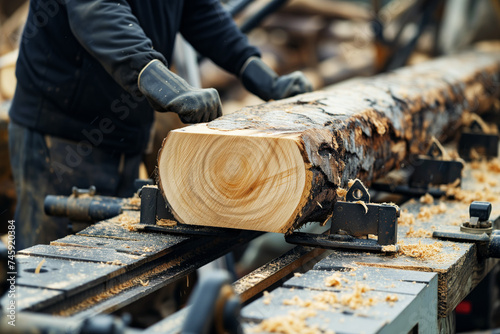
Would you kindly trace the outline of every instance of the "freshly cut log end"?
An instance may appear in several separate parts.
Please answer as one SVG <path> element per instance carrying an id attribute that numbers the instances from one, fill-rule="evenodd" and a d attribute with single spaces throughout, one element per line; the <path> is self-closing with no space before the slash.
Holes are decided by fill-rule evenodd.
<path id="1" fill-rule="evenodd" d="M 159 185 L 178 220 L 187 224 L 288 233 L 308 222 L 325 222 L 332 214 L 333 206 L 337 198 L 336 189 L 347 186 L 349 179 L 358 178 L 366 185 L 401 165 L 411 163 L 409 155 L 427 152 L 433 136 L 442 141 L 455 135 L 466 113 L 485 111 L 498 103 L 500 95 L 500 51 L 472 52 L 445 57 L 382 75 L 347 82 L 318 91 L 243 109 L 205 124 L 196 125 L 173 131 L 169 134 L 159 155 Z"/>
<path id="2" fill-rule="evenodd" d="M 311 184 L 298 144 L 294 136 L 274 137 L 257 136 L 255 132 L 245 130 L 226 132 L 210 130 L 204 123 L 170 133 L 162 150 L 167 153 L 159 155 L 159 176 L 161 186 L 174 214 L 179 221 L 186 224 L 227 227 L 284 233 L 288 230 L 302 206 Z"/>

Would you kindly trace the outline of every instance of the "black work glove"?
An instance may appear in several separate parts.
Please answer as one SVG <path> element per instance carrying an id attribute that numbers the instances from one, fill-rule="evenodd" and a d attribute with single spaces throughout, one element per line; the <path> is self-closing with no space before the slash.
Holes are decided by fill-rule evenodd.
<path id="1" fill-rule="evenodd" d="M 312 91 L 312 86 L 309 80 L 305 77 L 303 73 L 298 71 L 285 75 L 279 76 L 258 57 L 250 57 L 243 67 L 241 73 L 241 80 L 245 88 L 265 101 L 281 99 Z"/>
<path id="2" fill-rule="evenodd" d="M 152 107 L 157 111 L 164 112 L 170 111 L 178 114 L 182 122 L 187 123 L 195 123 L 208 122 L 222 115 L 221 102 L 217 91 L 213 88 L 205 89 L 199 89 L 191 86 L 183 79 L 169 70 L 160 60 L 153 60 L 144 67 L 139 75 L 138 82 L 138 86 L 141 93 L 145 95 Z"/>

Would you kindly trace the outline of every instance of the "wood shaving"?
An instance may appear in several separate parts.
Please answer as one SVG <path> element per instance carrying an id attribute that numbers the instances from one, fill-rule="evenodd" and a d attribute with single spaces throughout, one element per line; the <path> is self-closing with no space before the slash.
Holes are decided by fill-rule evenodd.
<path id="1" fill-rule="evenodd" d="M 106 264 L 115 265 L 122 266 L 126 265 L 124 263 L 119 260 L 115 260 L 114 261 L 110 261 L 106 262 Z"/>
<path id="2" fill-rule="evenodd" d="M 371 297 L 365 297 L 362 295 L 366 292 L 373 290 L 373 289 L 368 287 L 367 285 L 356 282 L 353 292 L 341 295 L 340 302 L 343 306 L 346 306 L 354 310 L 358 309 L 362 307 L 366 307 L 375 305 L 378 301 L 378 299 Z"/>
<path id="3" fill-rule="evenodd" d="M 478 160 L 482 157 L 481 156 L 477 151 L 476 149 L 472 148 L 470 151 L 469 157 L 473 160 Z"/>
<path id="4" fill-rule="evenodd" d="M 413 227 L 410 227 L 408 232 L 406 233 L 406 237 L 409 238 L 427 238 L 432 236 L 432 233 L 429 231 L 425 230 L 422 228 L 419 229 L 415 231 Z"/>
<path id="5" fill-rule="evenodd" d="M 294 277 L 300 277 L 304 274 L 301 273 L 294 273 Z"/>
<path id="6" fill-rule="evenodd" d="M 269 292 L 268 291 L 264 291 L 263 294 L 264 297 L 263 302 L 265 305 L 269 305 L 271 302 L 271 297 Z"/>
<path id="7" fill-rule="evenodd" d="M 157 219 L 156 221 L 156 225 L 160 226 L 169 227 L 176 226 L 177 224 L 177 222 L 173 220 L 167 219 Z"/>
<path id="8" fill-rule="evenodd" d="M 35 269 L 34 274 L 39 274 L 43 265 L 46 261 L 45 259 L 42 259 L 39 263 Z"/>
<path id="9" fill-rule="evenodd" d="M 365 214 L 368 213 L 368 208 L 364 201 L 362 201 L 360 200 L 353 203 L 360 204 L 364 207 L 365 211 Z"/>
<path id="10" fill-rule="evenodd" d="M 339 298 L 335 292 L 326 291 L 314 296 L 312 300 L 304 300 L 297 296 L 283 301 L 283 305 L 292 305 L 317 310 L 328 310 L 332 307 L 337 308 L 341 306 L 347 307 L 353 310 L 356 310 L 365 307 L 373 306 L 382 300 L 374 297 L 367 297 L 362 294 L 374 290 L 367 285 L 356 282 L 353 287 L 353 291 L 348 293 L 342 293 Z"/>
<path id="11" fill-rule="evenodd" d="M 144 281 L 140 279 L 139 278 L 139 283 L 143 286 L 148 286 L 149 284 L 149 280 Z"/>
<path id="12" fill-rule="evenodd" d="M 415 222 L 415 218 L 414 214 L 410 213 L 409 213 L 407 209 L 403 209 L 400 214 L 400 216 L 398 219 L 398 225 L 405 226 L 413 225 Z"/>
<path id="13" fill-rule="evenodd" d="M 329 307 L 327 303 L 323 301 L 311 300 L 308 299 L 304 300 L 297 296 L 293 296 L 291 299 L 287 299 L 283 300 L 283 305 L 288 306 L 296 306 L 317 310 L 327 310 L 330 308 Z"/>
<path id="14" fill-rule="evenodd" d="M 349 188 L 354 184 L 357 179 L 349 179 L 348 184 L 348 188 Z"/>
<path id="15" fill-rule="evenodd" d="M 462 190 L 461 188 L 453 187 L 449 185 L 443 185 L 439 188 L 444 191 L 445 191 L 447 196 L 454 196 L 455 200 L 459 201 L 463 203 L 469 204 L 474 201 L 480 201 L 495 202 L 500 194 L 493 192 L 487 185 L 481 189 L 474 190 Z"/>
<path id="16" fill-rule="evenodd" d="M 396 250 L 396 246 L 394 245 L 385 245 L 383 246 L 382 247 L 382 252 L 395 252 Z"/>
<path id="17" fill-rule="evenodd" d="M 427 193 L 419 199 L 420 203 L 428 204 L 432 204 L 434 203 L 434 199 L 433 196 L 428 193 Z"/>
<path id="18" fill-rule="evenodd" d="M 399 250 L 399 254 L 419 259 L 427 259 L 433 257 L 442 251 L 443 244 L 440 242 L 436 242 L 432 244 L 423 244 L 420 240 L 418 244 L 410 244 L 406 245 L 403 241 L 399 241 L 398 244 L 400 246 Z"/>
<path id="19" fill-rule="evenodd" d="M 325 278 L 325 286 L 330 287 L 342 287 L 341 278 L 342 280 L 341 274 L 338 272 L 336 272 L 330 276 Z"/>
<path id="20" fill-rule="evenodd" d="M 347 189 L 341 188 L 340 187 L 336 189 L 336 193 L 340 200 L 341 199 L 345 199 L 345 197 L 347 193 Z"/>
<path id="21" fill-rule="evenodd" d="M 324 303 L 336 307 L 339 302 L 337 294 L 333 292 L 327 291 L 325 291 L 313 297 L 314 301 L 321 303 Z"/>
<path id="22" fill-rule="evenodd" d="M 385 299 L 386 302 L 395 302 L 399 300 L 397 295 L 393 294 L 394 295 L 387 295 Z"/>

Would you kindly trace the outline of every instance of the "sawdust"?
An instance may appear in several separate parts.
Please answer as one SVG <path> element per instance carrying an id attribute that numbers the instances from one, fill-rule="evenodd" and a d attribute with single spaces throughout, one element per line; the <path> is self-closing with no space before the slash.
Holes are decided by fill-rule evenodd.
<path id="1" fill-rule="evenodd" d="M 344 280 L 339 272 L 335 272 L 330 276 L 326 277 L 324 282 L 326 287 L 335 287 L 339 288 L 343 286 L 342 285 L 341 281 Z"/>
<path id="2" fill-rule="evenodd" d="M 402 226 L 406 226 L 413 225 L 415 222 L 415 218 L 414 214 L 410 213 L 409 212 L 407 209 L 403 209 L 400 214 L 400 216 L 398 219 L 398 225 Z"/>
<path id="3" fill-rule="evenodd" d="M 417 219 L 419 219 L 423 221 L 428 221 L 433 215 L 445 213 L 447 210 L 447 206 L 443 203 L 445 202 L 440 202 L 439 204 L 427 207 L 428 206 L 425 206 L 421 207 L 417 216 Z"/>
<path id="4" fill-rule="evenodd" d="M 399 248 L 399 255 L 403 255 L 423 260 L 435 257 L 437 254 L 441 253 L 443 245 L 441 242 L 435 242 L 432 244 L 423 244 L 420 240 L 418 244 L 405 244 L 402 240 L 398 242 Z"/>
<path id="5" fill-rule="evenodd" d="M 269 305 L 271 302 L 271 297 L 269 292 L 268 291 L 264 291 L 263 294 L 264 300 L 263 298 L 263 303 L 267 305 Z"/>
<path id="6" fill-rule="evenodd" d="M 385 245 L 383 246 L 382 247 L 382 252 L 395 252 L 396 250 L 396 246 L 394 245 Z"/>
<path id="7" fill-rule="evenodd" d="M 394 295 L 390 295 L 386 296 L 385 301 L 389 303 L 389 305 L 393 306 L 395 302 L 397 302 L 399 299 L 397 295 L 393 294 Z"/>
<path id="8" fill-rule="evenodd" d="M 339 295 L 336 293 L 329 291 L 325 291 L 314 296 L 313 299 L 303 299 L 297 296 L 292 297 L 291 299 L 287 299 L 283 301 L 283 305 L 290 305 L 317 310 L 330 310 L 332 307 L 336 309 L 342 306 L 346 307 L 352 310 L 358 310 L 358 309 L 372 306 L 382 301 L 380 298 L 368 297 L 364 295 L 366 292 L 374 290 L 367 285 L 357 282 L 352 288 L 352 292 L 343 293 Z"/>
<path id="9" fill-rule="evenodd" d="M 348 184 L 348 188 L 349 188 L 354 184 L 357 179 L 349 179 Z"/>
<path id="10" fill-rule="evenodd" d="M 441 190 L 445 191 L 447 196 L 452 196 L 458 201 L 464 203 L 469 204 L 474 201 L 481 201 L 494 202 L 498 199 L 499 194 L 492 191 L 489 186 L 485 185 L 482 189 L 474 190 L 463 190 L 463 189 L 447 185 L 441 185 Z"/>
<path id="11" fill-rule="evenodd" d="M 475 179 L 479 182 L 481 183 L 485 183 L 487 180 L 486 176 L 483 172 L 479 171 L 474 171 L 472 174 Z"/>
<path id="12" fill-rule="evenodd" d="M 138 224 L 141 220 L 136 216 L 131 216 L 129 212 L 127 211 L 126 211 L 121 214 L 111 219 L 110 221 L 118 223 L 119 226 L 123 227 L 129 231 L 135 231 L 135 229 L 134 225 Z"/>
<path id="13" fill-rule="evenodd" d="M 110 261 L 104 263 L 111 265 L 124 266 L 125 264 L 119 260 L 113 260 L 115 261 Z"/>
<path id="14" fill-rule="evenodd" d="M 172 227 L 177 225 L 177 222 L 173 220 L 167 219 L 157 219 L 156 221 L 156 225 L 161 226 L 168 227 Z"/>
<path id="15" fill-rule="evenodd" d="M 353 293 L 342 294 L 340 300 L 341 305 L 346 306 L 353 310 L 356 310 L 363 307 L 373 306 L 379 302 L 379 299 L 372 297 L 364 297 L 363 294 L 369 291 L 373 290 L 373 289 L 364 284 L 356 282 Z"/>
<path id="16" fill-rule="evenodd" d="M 428 193 L 427 193 L 419 199 L 420 203 L 428 204 L 432 204 L 434 203 L 434 199 L 433 196 Z"/>
<path id="17" fill-rule="evenodd" d="M 471 161 L 469 165 L 471 169 L 480 169 L 482 165 L 483 164 L 479 161 L 476 160 L 472 161 Z"/>
<path id="18" fill-rule="evenodd" d="M 149 279 L 158 275 L 166 270 L 178 265 L 182 262 L 182 258 L 173 260 L 157 266 L 151 270 L 135 278 L 133 278 L 124 282 L 110 287 L 102 293 L 90 297 L 77 304 L 53 314 L 57 316 L 70 316 L 97 304 L 122 292 L 132 287 L 145 284 L 149 285 Z"/>
<path id="19" fill-rule="evenodd" d="M 308 299 L 304 300 L 297 296 L 293 296 L 291 299 L 287 299 L 283 300 L 283 305 L 288 306 L 296 306 L 317 310 L 325 310 L 325 311 L 329 309 L 329 305 L 325 302 L 324 301 L 310 300 Z"/>
<path id="20" fill-rule="evenodd" d="M 139 278 L 139 283 L 143 286 L 148 286 L 149 284 L 149 280 L 144 281 L 140 279 Z"/>
<path id="21" fill-rule="evenodd" d="M 411 225 L 409 229 L 410 230 L 406 233 L 406 237 L 409 238 L 427 238 L 432 237 L 432 232 L 425 230 L 422 228 L 415 230 L 414 229 Z"/>
<path id="22" fill-rule="evenodd" d="M 129 199 L 129 204 L 133 206 L 140 206 L 141 204 L 141 200 L 137 193 L 135 193 L 133 197 Z"/>
<path id="23" fill-rule="evenodd" d="M 295 274 L 294 272 L 294 277 L 300 277 L 304 275 L 301 273 L 296 272 Z"/>
<path id="24" fill-rule="evenodd" d="M 500 159 L 499 161 L 498 157 L 487 162 L 487 170 L 496 173 L 500 173 Z"/>
<path id="25" fill-rule="evenodd" d="M 268 319 L 263 320 L 262 322 L 249 331 L 255 333 L 262 332 L 286 334 L 336 334 L 332 331 L 323 331 L 316 325 L 308 326 L 306 322 L 306 318 L 316 317 L 316 312 L 308 309 L 301 311 L 292 311 L 288 314 L 283 316 L 278 316 Z"/>
<path id="26" fill-rule="evenodd" d="M 324 303 L 331 306 L 336 307 L 339 302 L 339 300 L 337 294 L 333 292 L 329 291 L 325 291 L 313 297 L 314 301 L 318 302 L 319 303 Z"/>

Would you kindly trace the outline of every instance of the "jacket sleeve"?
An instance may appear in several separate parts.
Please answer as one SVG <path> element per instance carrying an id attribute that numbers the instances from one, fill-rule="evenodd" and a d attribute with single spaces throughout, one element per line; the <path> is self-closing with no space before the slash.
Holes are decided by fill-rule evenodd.
<path id="1" fill-rule="evenodd" d="M 248 58 L 252 56 L 260 56 L 259 50 L 249 44 L 245 35 L 241 32 L 232 19 L 229 14 L 222 6 L 219 0 L 185 0 L 182 19 L 180 28 L 180 32 L 184 37 L 198 52 L 214 61 L 217 65 L 234 74 L 239 75 L 240 69 Z"/>
<path id="2" fill-rule="evenodd" d="M 123 88 L 132 93 L 138 92 L 137 79 L 142 68 L 155 58 L 166 64 L 164 56 L 153 49 L 152 41 L 146 36 L 137 19 L 133 14 L 129 5 L 126 0 L 73 0 L 67 2 L 66 6 L 71 30 L 80 43 L 92 56 L 96 58 L 105 69 Z"/>

